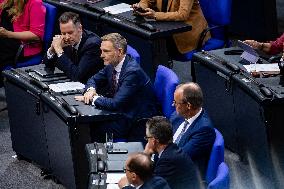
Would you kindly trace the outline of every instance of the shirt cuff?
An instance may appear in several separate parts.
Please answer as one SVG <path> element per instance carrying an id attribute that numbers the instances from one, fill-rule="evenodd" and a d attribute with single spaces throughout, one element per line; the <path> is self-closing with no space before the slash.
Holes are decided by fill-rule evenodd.
<path id="1" fill-rule="evenodd" d="M 56 55 L 49 50 L 51 49 L 48 49 L 47 54 L 47 59 L 50 59 L 54 57 L 52 56 Z"/>
<path id="2" fill-rule="evenodd" d="M 94 106 L 95 105 L 94 102 L 101 96 L 95 95 L 93 98 L 92 105 Z"/>

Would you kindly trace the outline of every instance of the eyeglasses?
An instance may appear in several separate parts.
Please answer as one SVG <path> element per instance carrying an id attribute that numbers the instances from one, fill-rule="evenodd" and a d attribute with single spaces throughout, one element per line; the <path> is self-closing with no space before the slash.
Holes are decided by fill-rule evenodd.
<path id="1" fill-rule="evenodd" d="M 173 106 L 180 104 L 186 104 L 186 102 L 185 101 L 179 102 L 175 102 L 177 101 L 173 100 L 172 105 Z"/>
<path id="2" fill-rule="evenodd" d="M 144 138 L 147 142 L 149 138 L 155 138 L 152 136 L 144 136 Z"/>
<path id="3" fill-rule="evenodd" d="M 127 171 L 131 172 L 133 171 L 124 167 L 123 169 L 126 174 Z"/>

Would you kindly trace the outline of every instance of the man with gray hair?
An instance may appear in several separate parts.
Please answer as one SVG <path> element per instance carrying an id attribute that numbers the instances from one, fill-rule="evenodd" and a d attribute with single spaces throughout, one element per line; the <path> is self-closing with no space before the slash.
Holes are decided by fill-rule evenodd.
<path id="1" fill-rule="evenodd" d="M 190 157 L 179 148 L 173 141 L 173 133 L 171 124 L 167 118 L 160 116 L 156 116 L 149 119 L 146 124 L 146 137 L 147 143 L 144 152 L 150 155 L 155 154 L 154 159 L 154 175 L 163 177 L 168 183 L 171 189 L 196 189 L 200 188 L 199 181 L 196 170 L 196 168 Z"/>
<path id="2" fill-rule="evenodd" d="M 46 66 L 52 68 L 57 67 L 65 73 L 71 80 L 75 81 L 79 81 L 85 83 L 93 75 L 103 68 L 103 63 L 100 57 L 100 45 L 101 41 L 99 37 L 95 34 L 89 31 L 83 29 L 80 19 L 78 14 L 71 12 L 64 12 L 59 18 L 59 23 L 61 35 L 55 35 L 52 42 L 50 47 L 47 52 L 43 62 Z"/>
<path id="3" fill-rule="evenodd" d="M 178 86 L 175 91 L 173 104 L 177 110 L 173 114 L 170 119 L 173 126 L 174 136 L 173 134 L 173 139 L 176 144 L 183 149 L 183 151 L 187 153 L 198 167 L 202 176 L 204 177 L 211 151 L 212 147 L 216 137 L 212 122 L 205 111 L 202 107 L 203 101 L 203 95 L 201 89 L 197 83 L 189 82 Z"/>
<path id="4" fill-rule="evenodd" d="M 156 101 L 152 84 L 149 78 L 137 62 L 133 58 L 126 54 L 127 42 L 124 37 L 117 33 L 111 33 L 102 37 L 101 50 L 101 57 L 104 62 L 105 68 L 100 71 L 88 80 L 86 87 L 86 91 L 83 96 L 79 96 L 75 97 L 77 100 L 85 102 L 87 104 L 92 102 L 96 107 L 121 113 L 123 117 L 104 124 L 97 125 L 93 128 L 94 134 L 94 140 L 100 142 L 104 142 L 104 133 L 113 133 L 114 138 L 127 138 L 133 122 L 141 118 L 148 118 L 157 115 Z M 140 134 L 144 136 L 144 132 Z"/>

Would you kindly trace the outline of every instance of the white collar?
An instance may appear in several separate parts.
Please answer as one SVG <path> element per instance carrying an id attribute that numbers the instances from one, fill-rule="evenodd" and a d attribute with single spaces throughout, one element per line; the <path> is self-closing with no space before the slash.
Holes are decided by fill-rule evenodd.
<path id="1" fill-rule="evenodd" d="M 83 33 L 83 32 L 82 30 L 82 34 L 81 34 L 79 42 L 74 46 L 72 47 L 75 48 L 77 51 L 79 47 L 79 45 L 80 45 Z"/>
<path id="2" fill-rule="evenodd" d="M 124 55 L 123 59 L 119 62 L 120 63 L 113 68 L 115 69 L 117 73 L 120 73 L 124 62 L 125 60 L 126 55 L 125 57 Z"/>

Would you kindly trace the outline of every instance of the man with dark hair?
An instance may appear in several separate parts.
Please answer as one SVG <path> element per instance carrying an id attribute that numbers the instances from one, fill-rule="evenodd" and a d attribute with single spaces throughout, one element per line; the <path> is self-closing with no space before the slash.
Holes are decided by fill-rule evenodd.
<path id="1" fill-rule="evenodd" d="M 113 133 L 114 138 L 127 138 L 129 132 L 133 123 L 140 118 L 148 118 L 157 115 L 156 102 L 153 87 L 150 79 L 135 60 L 128 55 L 126 55 L 127 42 L 124 37 L 117 33 L 112 33 L 102 37 L 101 50 L 101 56 L 106 67 L 100 71 L 88 80 L 86 87 L 86 91 L 83 96 L 74 97 L 79 101 L 83 101 L 87 104 L 91 102 L 98 108 L 114 111 L 116 111 L 124 116 L 120 119 L 101 123 L 92 128 L 94 132 L 94 141 L 103 142 L 105 141 L 105 133 Z M 144 137 L 145 133 L 137 133 Z"/>
<path id="2" fill-rule="evenodd" d="M 157 116 L 148 120 L 146 124 L 146 135 L 147 143 L 144 152 L 150 155 L 155 154 L 154 159 L 154 175 L 164 177 L 162 178 L 166 179 L 169 185 L 173 189 L 196 189 L 200 188 L 199 181 L 194 163 L 192 161 L 188 155 L 181 150 L 173 141 L 173 133 L 171 123 L 165 117 Z"/>
<path id="3" fill-rule="evenodd" d="M 174 98 L 173 105 L 175 106 L 176 110 L 171 117 L 171 121 L 173 126 L 174 135 L 173 136 L 173 141 L 187 153 L 198 167 L 200 171 L 202 176 L 204 177 L 213 144 L 215 140 L 215 132 L 212 124 L 210 119 L 207 114 L 202 108 L 203 100 L 203 95 L 201 89 L 198 84 L 191 82 L 190 83 L 182 84 L 177 87 L 174 94 Z"/>
<path id="4" fill-rule="evenodd" d="M 87 30 L 83 30 L 79 16 L 79 15 L 72 12 L 65 12 L 60 16 L 59 21 L 61 35 L 54 35 L 52 43 L 48 50 L 43 62 L 49 67 L 53 68 L 55 66 L 62 70 L 66 75 L 74 81 L 79 81 L 85 83 L 93 75 L 103 68 L 103 62 L 100 57 L 100 45 L 101 41 L 99 37 L 95 34 Z"/>
<path id="5" fill-rule="evenodd" d="M 126 161 L 125 166 L 125 170 L 126 176 L 121 179 L 118 184 L 119 188 L 128 189 L 133 189 L 137 188 L 142 189 L 170 189 L 170 188 L 165 180 L 161 177 L 155 176 L 153 178 L 153 168 L 150 156 L 144 153 L 134 153 L 136 154 L 131 154 Z"/>

